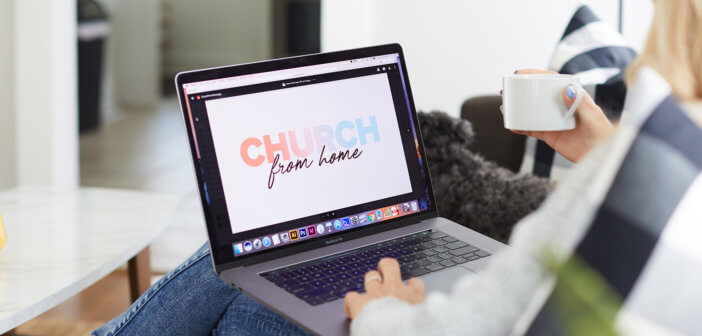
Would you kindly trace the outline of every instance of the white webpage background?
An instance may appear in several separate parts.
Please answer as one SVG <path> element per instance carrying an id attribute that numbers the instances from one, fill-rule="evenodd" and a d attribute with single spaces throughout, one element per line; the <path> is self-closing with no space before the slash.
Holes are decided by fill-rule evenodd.
<path id="1" fill-rule="evenodd" d="M 368 76 L 207 101 L 206 105 L 233 234 L 278 223 L 411 192 L 411 186 L 387 74 L 382 74 Z M 258 167 L 249 167 L 240 158 L 240 146 L 244 139 L 254 137 L 262 141 L 263 135 L 271 135 L 271 143 L 278 143 L 277 133 L 295 130 L 301 146 L 305 144 L 301 129 L 327 124 L 333 127 L 343 120 L 363 119 L 363 125 L 368 125 L 371 114 L 376 117 L 381 142 L 375 143 L 369 134 L 366 146 L 358 145 L 363 152 L 359 158 L 318 166 L 321 148 L 316 148 L 308 158 L 314 161 L 312 166 L 286 174 L 276 174 L 273 189 L 267 187 L 271 166 L 267 160 Z M 327 159 L 333 153 L 327 148 L 324 155 Z M 265 155 L 263 144 L 257 151 Z M 292 162 L 298 158 L 290 151 Z M 352 135 L 345 130 L 346 139 Z"/>

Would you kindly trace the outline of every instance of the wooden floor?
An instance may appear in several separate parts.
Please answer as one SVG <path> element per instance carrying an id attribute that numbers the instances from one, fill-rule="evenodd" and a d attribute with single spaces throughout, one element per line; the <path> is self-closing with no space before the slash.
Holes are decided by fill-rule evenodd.
<path id="1" fill-rule="evenodd" d="M 123 270 L 117 270 L 77 295 L 34 319 L 22 325 L 15 330 L 16 335 L 30 336 L 51 335 L 62 336 L 85 335 L 96 328 L 120 314 L 130 306 L 129 291 L 127 272 Z"/>

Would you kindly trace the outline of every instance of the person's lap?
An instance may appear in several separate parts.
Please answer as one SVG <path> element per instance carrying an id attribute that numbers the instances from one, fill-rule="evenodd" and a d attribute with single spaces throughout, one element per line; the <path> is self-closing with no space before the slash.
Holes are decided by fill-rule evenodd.
<path id="1" fill-rule="evenodd" d="M 236 297 L 221 317 L 217 326 L 212 332 L 212 336 L 228 335 L 308 335 L 291 322 L 285 319 L 279 315 L 262 306 L 246 295 L 243 294 Z"/>
<path id="2" fill-rule="evenodd" d="M 191 335 L 293 335 L 306 333 L 284 318 L 264 307 L 224 282 L 217 276 L 212 267 L 209 248 L 206 244 L 182 264 L 161 279 L 150 288 L 122 314 L 93 332 L 92 335 L 161 335 L 168 334 Z"/>

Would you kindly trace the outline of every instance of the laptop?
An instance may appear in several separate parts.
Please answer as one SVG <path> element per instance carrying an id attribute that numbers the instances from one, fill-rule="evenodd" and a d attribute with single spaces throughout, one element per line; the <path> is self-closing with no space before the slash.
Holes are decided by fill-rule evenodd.
<path id="1" fill-rule="evenodd" d="M 506 246 L 438 215 L 402 49 L 398 43 L 365 48 L 295 57 L 179 73 L 175 80 L 184 118 L 208 232 L 214 268 L 221 279 L 313 334 L 344 335 L 350 330 L 343 308 L 343 297 L 347 291 L 362 291 L 364 273 L 375 268 L 381 257 L 394 257 L 400 262 L 403 279 L 418 277 L 423 278 L 427 290 L 448 292 L 457 279 L 480 271 L 495 253 Z"/>

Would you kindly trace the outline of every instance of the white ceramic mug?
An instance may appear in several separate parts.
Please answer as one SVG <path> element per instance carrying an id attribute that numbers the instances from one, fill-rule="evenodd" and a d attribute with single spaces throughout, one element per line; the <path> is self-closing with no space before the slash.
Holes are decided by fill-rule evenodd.
<path id="1" fill-rule="evenodd" d="M 504 127 L 508 129 L 532 131 L 554 131 L 574 129 L 576 125 L 574 113 L 580 104 L 584 95 L 584 91 L 577 77 L 571 75 L 551 74 L 516 74 L 503 77 L 503 90 L 502 94 L 504 113 Z M 567 107 L 562 98 L 562 89 L 571 84 L 576 94 L 576 98 L 571 108 Z"/>

